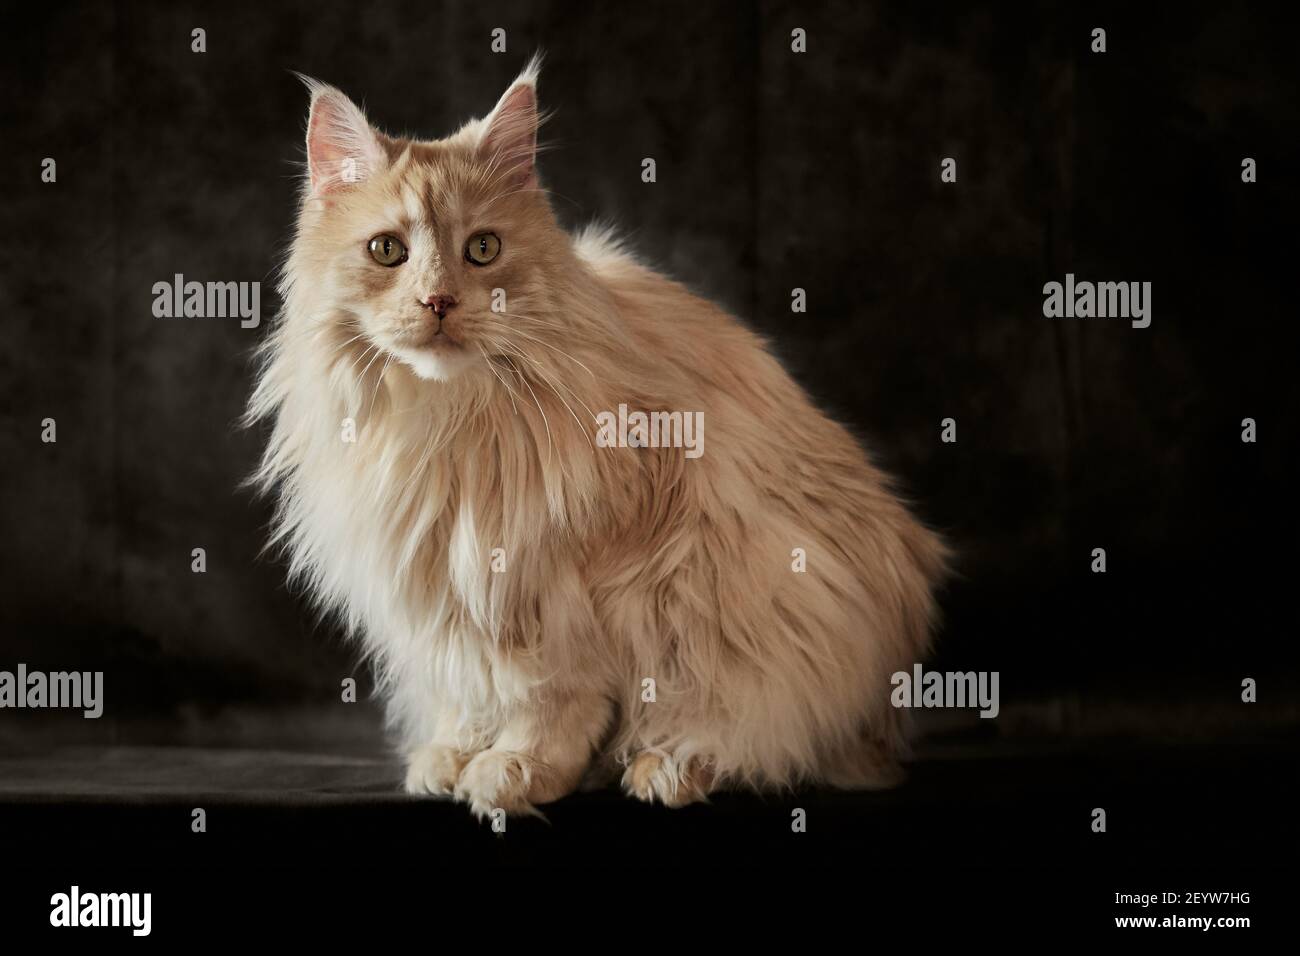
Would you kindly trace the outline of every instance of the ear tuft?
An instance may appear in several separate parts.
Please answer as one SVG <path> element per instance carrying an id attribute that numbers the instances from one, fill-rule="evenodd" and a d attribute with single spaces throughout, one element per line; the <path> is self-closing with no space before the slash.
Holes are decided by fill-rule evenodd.
<path id="1" fill-rule="evenodd" d="M 387 157 L 378 134 L 370 125 L 361 109 L 336 88 L 307 77 L 300 76 L 312 94 L 307 133 L 307 151 L 312 198 L 318 198 L 369 178 L 386 165 Z"/>
<path id="2" fill-rule="evenodd" d="M 501 98 L 492 112 L 485 120 L 479 148 L 482 156 L 499 169 L 509 185 L 522 185 L 532 178 L 535 168 L 539 119 L 536 87 L 541 65 L 541 55 L 535 55 Z"/>

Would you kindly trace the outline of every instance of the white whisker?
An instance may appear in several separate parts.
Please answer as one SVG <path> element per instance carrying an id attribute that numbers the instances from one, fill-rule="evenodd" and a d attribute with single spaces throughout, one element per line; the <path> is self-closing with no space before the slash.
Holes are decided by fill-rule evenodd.
<path id="1" fill-rule="evenodd" d="M 388 368 L 395 356 L 390 352 L 377 378 L 375 388 L 365 414 L 367 421 L 373 408 L 374 403 Z"/>
<path id="2" fill-rule="evenodd" d="M 481 344 L 476 344 L 479 350 L 494 377 L 505 387 L 510 396 L 513 411 L 518 416 L 518 411 L 515 401 L 515 394 L 508 384 L 496 369 L 495 365 Z"/>
<path id="3" fill-rule="evenodd" d="M 577 425 L 580 431 L 594 449 L 590 436 L 584 428 L 580 420 L 572 408 L 551 382 L 550 378 L 543 372 L 539 364 L 523 355 L 521 351 L 518 355 L 531 365 L 544 382 L 564 405 Z"/>
<path id="4" fill-rule="evenodd" d="M 348 373 L 352 372 L 364 357 L 369 354 L 372 349 L 378 349 L 379 347 L 375 343 L 367 346 L 353 362 L 349 366 L 347 370 Z"/>
<path id="5" fill-rule="evenodd" d="M 370 368 L 382 352 L 383 351 L 377 349 L 375 355 L 367 364 L 358 378 L 363 381 Z"/>
<path id="6" fill-rule="evenodd" d="M 543 419 L 548 438 L 548 448 L 547 463 L 549 466 L 553 445 L 553 439 L 549 425 L 549 421 L 534 391 L 524 375 L 516 369 L 520 379 L 533 397 L 536 405 Z M 563 464 L 560 469 L 563 471 Z"/>
<path id="7" fill-rule="evenodd" d="M 594 372 L 579 360 L 563 350 L 533 336 L 529 335 L 518 328 L 498 323 L 489 323 L 496 327 L 522 336 L 553 350 L 576 364 L 585 370 L 592 378 L 596 377 Z M 510 314 L 508 313 L 495 313 L 498 314 Z"/>

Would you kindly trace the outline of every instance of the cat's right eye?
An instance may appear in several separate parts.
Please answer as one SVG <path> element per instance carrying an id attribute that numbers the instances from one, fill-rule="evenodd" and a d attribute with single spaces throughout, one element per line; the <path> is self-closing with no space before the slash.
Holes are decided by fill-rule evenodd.
<path id="1" fill-rule="evenodd" d="M 387 234 L 382 234 L 371 239 L 368 246 L 371 255 L 377 263 L 386 267 L 394 267 L 406 261 L 408 256 L 407 250 L 401 241 L 394 236 Z"/>

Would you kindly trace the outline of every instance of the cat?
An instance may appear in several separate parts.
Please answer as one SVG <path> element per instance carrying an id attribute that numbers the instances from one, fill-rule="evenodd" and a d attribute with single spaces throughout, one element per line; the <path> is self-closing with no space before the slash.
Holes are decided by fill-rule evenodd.
<path id="1" fill-rule="evenodd" d="M 487 115 L 434 142 L 386 136 L 341 91 L 308 78 L 307 172 L 296 231 L 279 286 L 284 308 L 263 345 L 246 421 L 269 421 L 267 448 L 252 481 L 278 501 L 270 544 L 288 554 L 289 574 L 360 637 L 405 761 L 406 791 L 458 798 L 477 815 L 524 812 L 619 775 L 628 795 L 676 807 L 706 799 L 714 790 L 815 785 L 867 789 L 897 784 L 908 735 L 889 699 L 891 673 L 910 669 L 930 647 L 949 550 L 914 517 L 848 432 L 817 409 L 755 334 L 723 310 L 640 263 L 608 228 L 563 231 L 538 175 L 538 62 L 534 58 Z M 596 441 L 596 420 L 621 406 L 646 413 L 701 415 L 708 428 L 707 452 L 691 458 L 670 442 Z"/>

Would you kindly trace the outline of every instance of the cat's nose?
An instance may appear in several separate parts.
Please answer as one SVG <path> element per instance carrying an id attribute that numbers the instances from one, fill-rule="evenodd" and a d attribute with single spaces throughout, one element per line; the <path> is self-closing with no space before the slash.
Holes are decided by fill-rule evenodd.
<path id="1" fill-rule="evenodd" d="M 444 317 L 449 310 L 458 303 L 454 296 L 447 294 L 437 293 L 426 296 L 420 300 L 421 304 L 428 308 L 430 308 L 440 317 Z"/>

